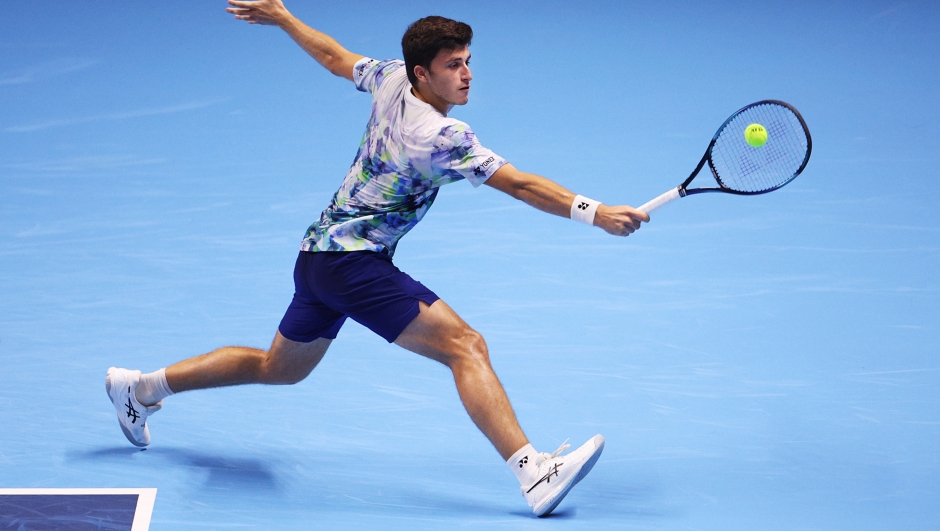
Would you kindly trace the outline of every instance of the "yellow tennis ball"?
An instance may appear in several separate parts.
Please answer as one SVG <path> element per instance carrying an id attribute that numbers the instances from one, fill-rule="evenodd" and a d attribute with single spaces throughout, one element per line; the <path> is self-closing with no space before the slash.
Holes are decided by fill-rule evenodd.
<path id="1" fill-rule="evenodd" d="M 762 147 L 766 142 L 768 137 L 766 129 L 760 124 L 755 123 L 746 127 L 744 133 L 745 139 L 750 146 L 757 147 Z"/>

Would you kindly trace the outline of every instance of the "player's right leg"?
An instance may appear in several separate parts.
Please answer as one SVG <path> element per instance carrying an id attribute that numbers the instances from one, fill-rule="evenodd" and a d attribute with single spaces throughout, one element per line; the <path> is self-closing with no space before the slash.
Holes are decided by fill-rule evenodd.
<path id="1" fill-rule="evenodd" d="M 524 435 L 510 404 L 509 400 L 490 363 L 486 341 L 462 319 L 441 299 L 431 304 L 421 302 L 419 315 L 413 319 L 395 340 L 398 345 L 448 366 L 452 371 L 459 396 L 470 417 L 496 448 L 520 482 L 522 493 L 536 516 L 548 515 L 564 499 L 568 492 L 588 474 L 600 456 L 605 444 L 604 437 L 597 435 L 572 452 L 562 455 L 571 445 L 564 444 L 551 454 L 536 451 Z"/>
<path id="2" fill-rule="evenodd" d="M 419 302 L 419 315 L 413 319 L 395 340 L 396 345 L 446 365 L 452 372 L 459 396 L 466 410 L 476 425 L 490 441 L 504 460 L 509 459 L 516 451 L 529 443 L 520 426 L 504 389 L 492 367 L 487 346 L 483 336 L 473 329 L 441 299 L 431 304 Z"/>

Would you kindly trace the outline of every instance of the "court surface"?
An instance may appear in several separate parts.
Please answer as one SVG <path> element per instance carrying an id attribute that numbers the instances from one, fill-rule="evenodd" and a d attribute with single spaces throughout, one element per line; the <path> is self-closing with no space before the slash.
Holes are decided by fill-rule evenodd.
<path id="1" fill-rule="evenodd" d="M 608 444 L 597 466 L 548 520 L 533 519 L 509 470 L 465 414 L 446 368 L 392 346 L 350 321 L 312 377 L 293 387 L 243 387 L 175 395 L 150 422 L 154 444 L 142 451 L 125 442 L 103 388 L 104 373 L 111 364 L 150 371 L 229 343 L 267 347 L 292 293 L 291 270 L 303 232 L 326 205 L 352 160 L 369 113 L 369 97 L 322 70 L 278 30 L 230 20 L 222 3 L 101 5 L 45 2 L 9 5 L 0 31 L 0 488 L 158 488 L 150 529 L 565 529 L 828 530 L 935 529 L 940 517 L 940 329 L 940 216 L 938 212 L 940 7 L 934 2 L 599 2 L 575 7 L 562 2 L 288 3 L 297 16 L 359 53 L 379 58 L 400 57 L 399 39 L 408 23 L 431 12 L 464 20 L 475 29 L 471 102 L 450 115 L 469 123 L 484 144 L 516 165 L 606 203 L 640 204 L 681 182 L 697 163 L 716 128 L 741 105 L 770 97 L 800 109 L 813 135 L 814 151 L 805 174 L 778 192 L 759 197 L 695 196 L 665 207 L 627 240 L 535 211 L 488 187 L 448 184 L 427 216 L 400 244 L 395 263 L 435 291 L 487 338 L 494 366 L 531 441 L 543 452 L 602 433 Z"/>

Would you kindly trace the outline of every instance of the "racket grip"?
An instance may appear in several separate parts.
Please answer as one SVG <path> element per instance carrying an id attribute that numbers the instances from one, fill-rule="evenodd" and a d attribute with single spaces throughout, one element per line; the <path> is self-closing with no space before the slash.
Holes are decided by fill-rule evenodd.
<path id="1" fill-rule="evenodd" d="M 660 207 L 681 197 L 680 187 L 677 187 L 668 191 L 648 202 L 639 207 L 638 210 L 648 214 Z"/>

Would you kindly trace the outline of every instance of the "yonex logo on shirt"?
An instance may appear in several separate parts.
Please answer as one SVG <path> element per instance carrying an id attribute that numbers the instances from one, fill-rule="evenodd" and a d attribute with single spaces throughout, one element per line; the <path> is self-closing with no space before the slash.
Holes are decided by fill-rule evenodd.
<path id="1" fill-rule="evenodd" d="M 358 74 L 361 78 L 363 74 L 368 68 L 369 68 L 377 61 L 373 60 L 370 60 L 360 64 L 358 68 Z"/>
<path id="2" fill-rule="evenodd" d="M 484 175 L 486 167 L 495 161 L 495 158 L 491 156 L 477 167 L 473 172 L 477 175 Z"/>

